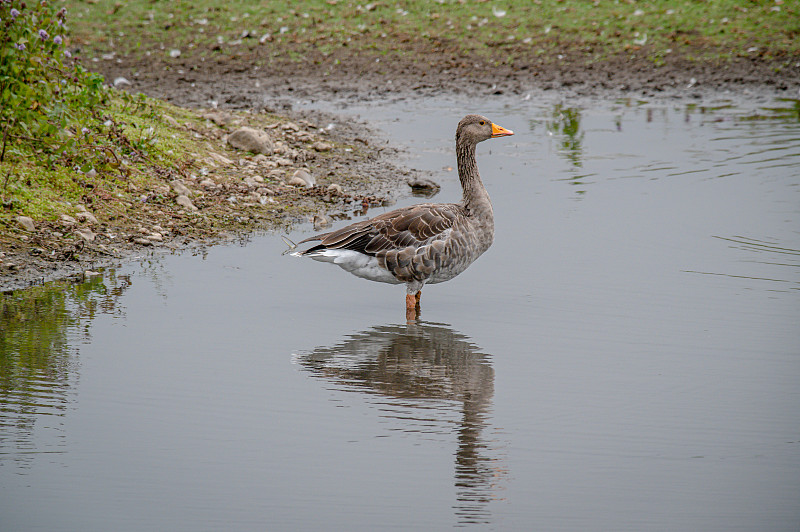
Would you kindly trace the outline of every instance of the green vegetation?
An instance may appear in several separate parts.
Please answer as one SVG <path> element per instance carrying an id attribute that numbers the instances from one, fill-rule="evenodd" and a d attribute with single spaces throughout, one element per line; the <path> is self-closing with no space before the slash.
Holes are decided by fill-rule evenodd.
<path id="1" fill-rule="evenodd" d="M 102 112 L 108 107 L 109 96 L 103 85 L 101 76 L 88 72 L 72 59 L 70 52 L 64 49 L 62 32 L 65 27 L 65 8 L 56 11 L 45 2 L 36 3 L 30 8 L 23 3 L 0 3 L 0 14 L 6 30 L 0 39 L 0 116 L 3 125 L 0 161 L 35 158 L 44 166 L 51 169 L 56 165 L 81 167 L 84 172 L 96 166 L 103 168 L 109 163 L 109 155 L 114 155 L 114 135 L 120 136 L 114 122 L 104 124 Z"/>
<path id="2" fill-rule="evenodd" d="M 4 2 L 0 3 L 0 23 L 6 30 L 0 37 L 0 116 L 2 123 L 0 134 L 0 199 L 4 208 L 0 212 L 0 221 L 21 214 L 37 218 L 53 218 L 65 210 L 65 204 L 79 203 L 88 190 L 100 196 L 117 197 L 154 169 L 178 164 L 192 137 L 162 121 L 166 111 L 178 116 L 185 112 L 154 100 L 115 91 L 103 85 L 103 78 L 84 69 L 65 48 L 66 10 L 44 2 L 34 2 L 30 8 L 23 2 Z"/>
<path id="3" fill-rule="evenodd" d="M 636 1 L 632 0 L 408 0 L 404 1 L 310 0 L 288 4 L 282 0 L 232 1 L 201 0 L 166 2 L 138 1 L 125 2 L 68 0 L 66 4 L 75 15 L 75 30 L 96 53 L 168 56 L 180 49 L 182 56 L 232 55 L 263 46 L 271 55 L 284 57 L 313 50 L 325 53 L 345 47 L 351 50 L 373 50 L 379 53 L 413 51 L 422 46 L 446 46 L 467 54 L 488 55 L 502 64 L 555 49 L 595 54 L 600 57 L 630 49 L 643 49 L 656 60 L 669 52 L 721 56 L 754 55 L 777 57 L 800 52 L 800 3 L 795 1 L 703 0 Z"/>

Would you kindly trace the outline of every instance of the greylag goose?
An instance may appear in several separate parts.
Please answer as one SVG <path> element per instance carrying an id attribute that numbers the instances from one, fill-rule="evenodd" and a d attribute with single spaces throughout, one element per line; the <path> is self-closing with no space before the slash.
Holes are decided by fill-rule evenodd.
<path id="1" fill-rule="evenodd" d="M 421 290 L 424 285 L 438 283 L 452 279 L 462 272 L 492 245 L 494 236 L 493 211 L 489 196 L 480 178 L 476 161 L 476 145 L 487 139 L 513 135 L 513 132 L 495 124 L 481 115 L 467 115 L 458 123 L 455 140 L 458 175 L 464 192 L 460 203 L 437 204 L 429 203 L 400 208 L 328 233 L 316 235 L 298 243 L 321 242 L 305 250 L 291 253 L 296 256 L 307 256 L 319 261 L 330 262 L 359 277 L 375 281 L 396 284 L 406 283 L 406 317 L 410 322 L 419 318 Z"/>

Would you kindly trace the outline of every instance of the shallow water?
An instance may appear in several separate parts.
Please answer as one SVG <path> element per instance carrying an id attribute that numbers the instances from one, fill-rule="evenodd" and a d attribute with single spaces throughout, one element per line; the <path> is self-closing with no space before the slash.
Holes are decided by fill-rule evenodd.
<path id="1" fill-rule="evenodd" d="M 800 522 L 800 127 L 797 101 L 563 101 L 425 99 L 338 106 L 342 113 L 358 113 L 382 128 L 393 142 L 411 146 L 407 165 L 431 171 L 444 186 L 436 201 L 452 201 L 460 196 L 451 145 L 454 126 L 466 109 L 479 110 L 517 135 L 479 145 L 479 166 L 496 207 L 495 245 L 458 279 L 424 289 L 421 324 L 403 323 L 404 289 L 359 280 L 329 265 L 279 255 L 285 246 L 276 235 L 110 269 L 83 285 L 56 284 L 3 295 L 0 350 L 0 527 L 4 530 L 341 530 L 482 528 L 500 530 L 796 530 Z M 311 230 L 304 226 L 290 236 L 297 241 Z"/>

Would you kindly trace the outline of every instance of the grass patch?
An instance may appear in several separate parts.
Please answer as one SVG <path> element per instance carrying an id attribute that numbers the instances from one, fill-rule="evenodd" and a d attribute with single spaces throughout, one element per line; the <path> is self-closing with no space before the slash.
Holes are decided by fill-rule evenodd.
<path id="1" fill-rule="evenodd" d="M 700 49 L 700 57 L 751 55 L 774 57 L 797 54 L 800 48 L 800 2 L 760 2 L 741 0 L 602 1 L 572 0 L 496 1 L 471 0 L 418 0 L 398 1 L 310 0 L 291 4 L 278 0 L 216 2 L 209 0 L 165 2 L 139 1 L 128 2 L 65 0 L 74 20 L 73 29 L 92 54 L 151 55 L 168 57 L 178 49 L 183 56 L 232 56 L 248 48 L 264 48 L 265 53 L 281 57 L 286 49 L 300 48 L 328 53 L 344 47 L 381 52 L 406 50 L 421 46 L 439 47 L 444 43 L 465 54 L 491 55 L 502 64 L 559 49 L 577 49 L 601 56 L 644 47 L 656 54 Z"/>
<path id="2" fill-rule="evenodd" d="M 118 199 L 136 188 L 135 181 L 165 173 L 164 169 L 181 165 L 187 151 L 194 143 L 191 135 L 172 118 L 173 128 L 165 120 L 165 113 L 180 114 L 185 112 L 144 96 L 117 92 L 103 85 L 102 77 L 87 71 L 65 47 L 67 23 L 66 9 L 43 1 L 28 6 L 23 2 L 1 2 L 0 20 L 5 29 L 0 39 L 0 115 L 2 122 L 0 136 L 0 222 L 8 222 L 11 217 L 23 215 L 38 219 L 51 220 L 68 210 L 69 205 L 97 197 Z"/>
<path id="3" fill-rule="evenodd" d="M 74 158 L 49 160 L 43 155 L 47 148 L 37 143 L 19 142 L 9 149 L 0 165 L 0 222 L 10 223 L 11 218 L 22 215 L 41 220 L 55 220 L 61 214 L 74 212 L 75 205 L 98 201 L 115 202 L 135 202 L 136 191 L 162 185 L 167 177 L 191 165 L 191 157 L 187 154 L 207 151 L 204 141 L 195 137 L 190 129 L 179 127 L 177 122 L 202 124 L 205 120 L 193 113 L 150 98 L 129 95 L 108 89 L 107 101 L 93 132 L 84 134 L 76 151 L 92 153 L 91 157 L 79 160 Z"/>

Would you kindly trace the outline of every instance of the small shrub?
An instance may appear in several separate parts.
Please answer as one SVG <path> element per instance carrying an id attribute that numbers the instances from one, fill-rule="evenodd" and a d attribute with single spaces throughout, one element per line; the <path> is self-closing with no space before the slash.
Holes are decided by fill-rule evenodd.
<path id="1" fill-rule="evenodd" d="M 25 159 L 33 157 L 37 163 L 50 168 L 59 165 L 83 171 L 93 168 L 98 172 L 120 169 L 122 157 L 136 151 L 137 145 L 126 137 L 123 127 L 107 115 L 111 90 L 104 86 L 102 76 L 85 70 L 67 48 L 67 10 L 63 7 L 57 10 L 45 0 L 28 3 L 14 0 L 0 0 L 0 118 L 2 126 L 0 133 L 0 163 L 5 158 Z M 127 95 L 123 97 L 134 101 L 138 99 Z"/>

